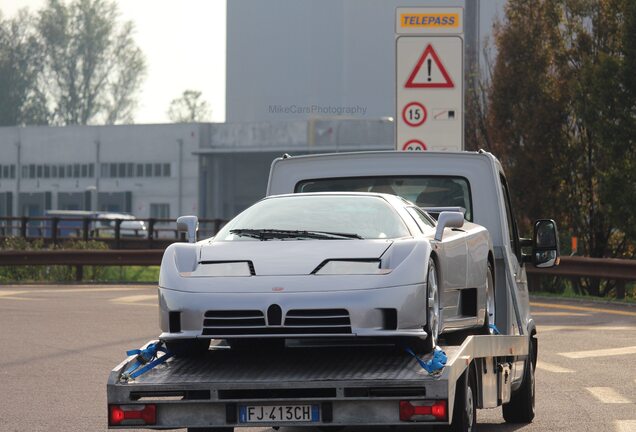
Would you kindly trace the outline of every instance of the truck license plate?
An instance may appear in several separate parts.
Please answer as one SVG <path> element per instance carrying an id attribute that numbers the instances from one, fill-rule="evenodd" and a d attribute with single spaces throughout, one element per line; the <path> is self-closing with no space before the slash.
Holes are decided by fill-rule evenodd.
<path id="1" fill-rule="evenodd" d="M 287 422 L 318 422 L 320 419 L 319 405 L 243 405 L 239 407 L 239 422 L 243 423 L 276 422 L 280 423 Z"/>

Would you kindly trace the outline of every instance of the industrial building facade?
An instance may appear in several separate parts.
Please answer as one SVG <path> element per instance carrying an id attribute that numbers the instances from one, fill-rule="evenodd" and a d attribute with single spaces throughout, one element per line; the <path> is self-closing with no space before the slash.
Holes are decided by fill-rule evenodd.
<path id="1" fill-rule="evenodd" d="M 104 126 L 32 127 L 0 127 L 0 217 L 15 216 L 41 216 L 48 210 L 86 210 L 130 213 L 140 218 L 174 218 L 184 214 L 194 214 L 204 218 L 230 218 L 264 196 L 272 159 L 286 153 L 297 154 L 393 148 L 393 123 L 385 120 L 308 120 L 267 123 L 212 123 Z"/>

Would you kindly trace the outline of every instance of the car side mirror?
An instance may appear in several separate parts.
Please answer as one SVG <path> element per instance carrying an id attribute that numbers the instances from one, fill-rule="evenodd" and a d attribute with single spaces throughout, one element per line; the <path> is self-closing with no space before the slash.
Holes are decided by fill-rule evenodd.
<path id="1" fill-rule="evenodd" d="M 177 231 L 187 233 L 187 238 L 189 243 L 195 243 L 197 240 L 197 232 L 199 227 L 198 218 L 197 216 L 182 216 L 177 219 Z"/>
<path id="2" fill-rule="evenodd" d="M 546 219 L 540 219 L 535 222 L 534 227 L 532 260 L 535 267 L 542 268 L 554 267 L 558 265 L 560 259 L 558 233 L 556 224 L 554 220 Z"/>
<path id="3" fill-rule="evenodd" d="M 464 217 L 463 213 L 459 212 L 449 211 L 442 211 L 439 215 L 437 220 L 437 224 L 435 236 L 435 240 L 442 241 L 444 229 L 448 227 L 455 228 L 459 228 L 463 227 L 464 223 Z"/>

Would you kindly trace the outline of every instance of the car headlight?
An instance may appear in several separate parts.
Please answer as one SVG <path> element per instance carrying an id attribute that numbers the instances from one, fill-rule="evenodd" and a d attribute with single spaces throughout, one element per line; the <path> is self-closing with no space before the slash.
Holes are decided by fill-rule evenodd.
<path id="1" fill-rule="evenodd" d="M 384 269 L 380 268 L 381 262 L 379 259 L 360 260 L 348 260 L 340 259 L 338 260 L 327 260 L 317 267 L 312 273 L 318 275 L 361 275 L 386 274 L 390 272 L 390 269 Z"/>
<path id="2" fill-rule="evenodd" d="M 218 262 L 202 262 L 197 265 L 194 271 L 190 272 L 182 272 L 179 274 L 183 277 L 230 277 L 251 276 L 255 274 L 253 264 L 249 261 L 230 261 L 224 262 L 220 261 Z"/>

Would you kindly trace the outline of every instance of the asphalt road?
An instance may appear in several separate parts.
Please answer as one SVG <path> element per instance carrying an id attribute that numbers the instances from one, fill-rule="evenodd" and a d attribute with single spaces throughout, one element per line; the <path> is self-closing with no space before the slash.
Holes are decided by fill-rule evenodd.
<path id="1" fill-rule="evenodd" d="M 156 289 L 148 286 L 20 286 L 0 286 L 0 431 L 106 431 L 105 384 L 109 371 L 124 358 L 124 350 L 137 347 L 158 334 Z M 539 327 L 539 363 L 537 371 L 537 416 L 533 424 L 521 426 L 505 425 L 500 409 L 478 411 L 480 431 L 549 431 L 636 432 L 636 307 L 534 299 L 533 312 Z M 251 428 L 243 431 L 264 431 L 269 429 Z"/>

